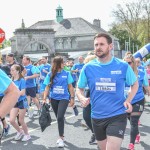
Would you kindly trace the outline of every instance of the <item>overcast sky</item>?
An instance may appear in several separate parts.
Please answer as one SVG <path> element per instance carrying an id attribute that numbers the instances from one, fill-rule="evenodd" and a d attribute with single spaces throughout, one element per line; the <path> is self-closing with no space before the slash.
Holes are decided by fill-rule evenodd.
<path id="1" fill-rule="evenodd" d="M 1 28 L 5 31 L 6 35 L 6 39 L 9 39 L 13 34 L 16 28 L 20 28 L 22 19 L 23 17 L 25 24 L 25 26 L 28 27 L 40 20 L 52 20 L 56 18 L 56 8 L 60 5 L 63 9 L 63 14 L 64 18 L 68 18 L 81 17 L 86 20 L 92 23 L 94 19 L 100 19 L 101 21 L 101 25 L 103 29 L 107 30 L 109 29 L 109 25 L 112 23 L 113 19 L 111 15 L 111 11 L 116 8 L 116 4 L 122 3 L 122 0 L 1 0 L 0 5 L 0 28 Z M 125 0 L 126 2 L 129 0 Z"/>

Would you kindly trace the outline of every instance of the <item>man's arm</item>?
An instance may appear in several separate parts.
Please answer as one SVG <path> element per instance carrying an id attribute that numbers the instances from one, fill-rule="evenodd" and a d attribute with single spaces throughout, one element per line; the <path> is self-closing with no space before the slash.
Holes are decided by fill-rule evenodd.
<path id="1" fill-rule="evenodd" d="M 15 86 L 13 82 L 11 82 L 11 83 L 6 90 L 5 93 L 3 100 L 0 105 L 0 117 L 3 118 L 7 115 L 14 106 L 16 103 L 20 95 L 19 92 L 18 88 Z"/>
<path id="2" fill-rule="evenodd" d="M 86 98 L 84 95 L 84 89 L 78 88 L 77 86 L 76 90 L 76 94 L 78 98 L 81 103 L 82 107 L 86 107 L 90 102 L 90 98 Z"/>

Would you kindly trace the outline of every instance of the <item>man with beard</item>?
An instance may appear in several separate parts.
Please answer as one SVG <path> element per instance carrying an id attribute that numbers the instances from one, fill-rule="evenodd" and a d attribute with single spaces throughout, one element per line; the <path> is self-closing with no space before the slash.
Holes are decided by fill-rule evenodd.
<path id="1" fill-rule="evenodd" d="M 101 150 L 120 150 L 121 145 L 126 127 L 127 121 L 127 113 L 130 113 L 132 110 L 131 100 L 132 100 L 136 93 L 138 88 L 138 82 L 136 77 L 131 67 L 125 62 L 119 59 L 114 57 L 111 52 L 113 48 L 112 39 L 108 34 L 103 33 L 97 34 L 94 38 L 94 43 L 95 53 L 97 58 L 90 62 L 85 65 L 82 69 L 80 74 L 76 93 L 83 107 L 86 107 L 90 102 L 91 106 L 91 115 L 93 128 L 96 139 L 99 146 Z M 126 99 L 124 95 L 124 90 L 125 82 L 131 86 L 131 92 Z M 88 85 L 90 92 L 90 98 L 85 98 L 84 94 L 84 88 Z"/>

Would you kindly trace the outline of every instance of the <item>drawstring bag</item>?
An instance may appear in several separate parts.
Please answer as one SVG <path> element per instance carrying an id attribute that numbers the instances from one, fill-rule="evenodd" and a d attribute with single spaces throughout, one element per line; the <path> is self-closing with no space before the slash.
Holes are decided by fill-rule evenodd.
<path id="1" fill-rule="evenodd" d="M 52 120 L 50 115 L 49 106 L 47 103 L 44 103 L 41 109 L 41 114 L 39 118 L 39 123 L 41 127 L 41 131 L 43 132 L 47 127 L 51 125 L 51 122 Z"/>

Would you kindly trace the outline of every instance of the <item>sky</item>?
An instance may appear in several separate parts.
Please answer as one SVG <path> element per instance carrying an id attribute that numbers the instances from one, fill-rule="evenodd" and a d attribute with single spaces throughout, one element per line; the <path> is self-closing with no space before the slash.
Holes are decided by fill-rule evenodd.
<path id="1" fill-rule="evenodd" d="M 5 31 L 5 35 L 7 40 L 14 35 L 13 33 L 16 29 L 21 27 L 22 18 L 23 20 L 24 18 L 25 26 L 28 27 L 35 23 L 39 21 L 46 20 L 54 20 L 56 17 L 56 8 L 60 5 L 63 9 L 63 14 L 64 18 L 71 18 L 80 17 L 92 23 L 94 19 L 100 19 L 101 21 L 101 27 L 107 31 L 110 27 L 110 25 L 114 19 L 111 14 L 112 10 L 116 8 L 116 4 L 122 3 L 122 0 L 1 0 L 0 5 L 0 28 L 1 28 Z"/>

